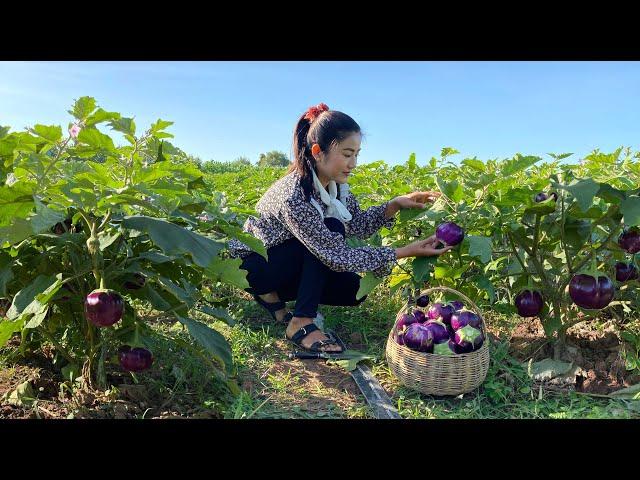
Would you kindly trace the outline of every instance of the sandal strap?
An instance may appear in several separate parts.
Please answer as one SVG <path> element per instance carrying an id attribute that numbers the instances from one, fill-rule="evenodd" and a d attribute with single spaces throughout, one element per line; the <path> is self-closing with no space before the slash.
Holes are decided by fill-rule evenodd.
<path id="1" fill-rule="evenodd" d="M 261 305 L 266 308 L 269 312 L 274 313 L 279 310 L 280 310 L 287 307 L 284 301 L 280 301 L 271 303 L 267 302 L 262 299 L 257 295 L 254 295 L 255 300 Z"/>
<path id="2" fill-rule="evenodd" d="M 294 343 L 299 344 L 303 338 L 314 331 L 319 330 L 319 328 L 313 322 L 300 328 L 291 338 Z"/>
<path id="3" fill-rule="evenodd" d="M 330 339 L 327 340 L 317 341 L 312 344 L 309 349 L 313 351 L 323 352 L 327 351 L 320 348 L 326 345 L 334 345 L 334 344 L 339 346 L 342 348 L 338 343 L 337 341 Z M 333 351 L 329 353 L 341 353 L 339 352 L 333 352 Z"/>
<path id="4" fill-rule="evenodd" d="M 291 312 L 287 312 L 283 318 L 282 321 L 284 323 L 289 323 L 293 317 L 293 313 Z"/>

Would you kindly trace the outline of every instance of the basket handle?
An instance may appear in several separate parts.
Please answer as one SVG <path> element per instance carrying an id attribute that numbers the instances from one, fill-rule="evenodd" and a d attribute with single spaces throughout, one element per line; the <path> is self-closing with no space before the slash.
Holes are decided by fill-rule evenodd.
<path id="1" fill-rule="evenodd" d="M 449 287 L 438 286 L 436 287 L 431 287 L 424 290 L 420 290 L 419 296 L 428 295 L 433 292 L 438 291 L 443 291 L 451 293 L 460 297 L 471 305 L 473 311 L 478 315 L 481 320 L 481 323 L 484 336 L 487 337 L 487 334 L 484 317 L 483 317 L 482 313 L 476 304 L 468 297 L 459 291 Z M 400 313 L 405 312 L 409 304 L 409 300 L 406 300 L 403 306 L 400 310 Z M 394 327 L 395 330 L 395 324 Z"/>

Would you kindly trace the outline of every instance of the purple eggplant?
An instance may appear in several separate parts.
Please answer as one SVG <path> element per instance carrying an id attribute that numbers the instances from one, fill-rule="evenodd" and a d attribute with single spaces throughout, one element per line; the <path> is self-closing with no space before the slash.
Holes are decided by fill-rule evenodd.
<path id="1" fill-rule="evenodd" d="M 423 324 L 423 325 L 430 330 L 431 330 L 433 338 L 434 343 L 438 344 L 444 342 L 448 341 L 450 337 L 447 327 L 444 323 L 436 320 L 430 320 Z"/>
<path id="2" fill-rule="evenodd" d="M 119 352 L 119 359 L 121 367 L 125 370 L 130 371 L 137 372 L 148 369 L 153 364 L 153 356 L 151 352 L 144 348 L 131 348 L 128 346 L 123 346 Z"/>
<path id="3" fill-rule="evenodd" d="M 413 350 L 427 353 L 431 353 L 433 350 L 433 335 L 431 330 L 422 324 L 414 323 L 408 327 L 404 335 L 404 341 L 406 346 Z"/>
<path id="4" fill-rule="evenodd" d="M 640 231 L 635 227 L 626 230 L 619 236 L 618 241 L 619 246 L 628 253 L 634 254 L 640 251 Z"/>
<path id="5" fill-rule="evenodd" d="M 453 313 L 450 324 L 452 329 L 456 331 L 468 325 L 474 328 L 480 328 L 481 323 L 481 319 L 474 311 L 464 309 L 457 312 Z"/>
<path id="6" fill-rule="evenodd" d="M 620 282 L 624 282 L 629 280 L 638 279 L 638 272 L 636 267 L 632 264 L 628 264 L 620 262 L 615 263 L 616 280 Z"/>
<path id="7" fill-rule="evenodd" d="M 84 309 L 86 318 L 92 323 L 97 326 L 102 327 L 110 326 L 118 322 L 122 317 L 124 310 L 124 302 L 121 296 L 116 292 L 112 290 L 102 289 L 97 289 L 88 294 L 84 303 Z"/>
<path id="8" fill-rule="evenodd" d="M 615 289 L 613 283 L 607 276 L 603 275 L 596 277 L 586 274 L 575 274 L 569 284 L 569 294 L 574 303 L 579 306 L 586 309 L 601 309 L 607 306 L 613 300 Z"/>
<path id="9" fill-rule="evenodd" d="M 515 297 L 515 304 L 518 314 L 522 317 L 535 317 L 542 311 L 544 304 L 542 295 L 538 291 L 525 289 Z"/>
<path id="10" fill-rule="evenodd" d="M 453 341 L 456 345 L 459 353 L 467 353 L 476 350 L 482 346 L 484 339 L 482 332 L 476 328 L 475 328 L 470 325 L 466 325 L 466 326 L 457 330 L 454 336 Z"/>
<path id="11" fill-rule="evenodd" d="M 416 305 L 419 307 L 424 308 L 428 306 L 430 300 L 428 296 L 426 295 L 422 295 L 416 299 Z"/>
<path id="12" fill-rule="evenodd" d="M 436 238 L 446 245 L 449 246 L 453 246 L 461 243 L 464 238 L 465 233 L 463 229 L 455 223 L 451 222 L 447 222 L 439 225 L 436 230 Z"/>

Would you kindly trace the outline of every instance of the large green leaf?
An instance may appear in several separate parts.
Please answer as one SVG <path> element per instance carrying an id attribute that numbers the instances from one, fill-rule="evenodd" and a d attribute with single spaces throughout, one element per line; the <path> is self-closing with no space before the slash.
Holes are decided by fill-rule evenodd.
<path id="1" fill-rule="evenodd" d="M 517 154 L 513 159 L 507 160 L 502 163 L 501 170 L 503 176 L 506 177 L 512 175 L 528 168 L 536 163 L 542 159 L 536 156 L 524 156 Z"/>
<path id="2" fill-rule="evenodd" d="M 237 287 L 241 289 L 249 288 L 250 286 L 246 279 L 247 271 L 240 268 L 242 261 L 239 257 L 234 259 L 218 259 L 205 269 L 205 273 L 208 277 Z"/>
<path id="3" fill-rule="evenodd" d="M 453 201 L 458 202 L 464 198 L 464 191 L 463 187 L 457 180 L 453 180 L 449 182 L 446 181 L 439 176 L 436 176 L 436 184 L 439 190 L 445 195 Z"/>
<path id="4" fill-rule="evenodd" d="M 13 334 L 22 330 L 25 321 L 25 317 L 21 317 L 15 320 L 0 320 L 0 346 L 5 345 L 8 340 L 13 336 Z"/>
<path id="5" fill-rule="evenodd" d="M 14 218 L 26 218 L 28 214 L 32 211 L 34 205 L 33 188 L 29 185 L 23 182 L 19 182 L 11 186 L 3 185 L 0 189 L 0 225 L 9 225 Z"/>
<path id="6" fill-rule="evenodd" d="M 623 215 L 624 221 L 625 226 L 635 226 L 640 225 L 640 197 L 636 196 L 631 196 L 624 200 L 620 206 L 620 210 Z"/>
<path id="7" fill-rule="evenodd" d="M 223 364 L 226 371 L 230 374 L 233 370 L 233 362 L 231 349 L 225 338 L 217 331 L 202 323 L 187 317 L 177 316 L 178 320 L 186 326 L 191 336 L 213 356 Z"/>
<path id="8" fill-rule="evenodd" d="M 43 293 L 48 296 L 53 289 L 61 284 L 59 280 L 54 276 L 40 275 L 34 279 L 32 283 L 22 289 L 14 296 L 12 304 L 7 313 L 7 318 L 13 320 L 24 314 L 30 314 L 37 313 L 42 307 L 43 303 L 36 299 L 38 295 Z"/>
<path id="9" fill-rule="evenodd" d="M 83 96 L 76 100 L 72 109 L 67 112 L 72 115 L 78 120 L 83 120 L 89 116 L 96 108 L 96 102 L 95 98 L 88 96 Z"/>
<path id="10" fill-rule="evenodd" d="M 112 129 L 123 133 L 131 136 L 135 135 L 136 127 L 135 123 L 133 119 L 134 118 L 120 117 L 110 121 L 109 125 Z"/>
<path id="11" fill-rule="evenodd" d="M 437 256 L 432 256 L 428 257 L 419 257 L 415 258 L 412 262 L 412 266 L 414 277 L 417 282 L 423 282 L 427 281 L 433 270 L 433 266 L 434 266 L 437 260 Z"/>
<path id="12" fill-rule="evenodd" d="M 219 261 L 218 254 L 225 245 L 162 219 L 153 218 L 144 216 L 130 216 L 123 219 L 122 223 L 124 227 L 148 234 L 153 242 L 167 255 L 175 255 L 188 254 L 197 265 L 206 269 L 210 267 L 217 268 L 213 265 Z"/>
<path id="13" fill-rule="evenodd" d="M 600 185 L 591 179 L 584 179 L 563 187 L 563 188 L 571 193 L 576 199 L 579 206 L 582 211 L 587 211 L 593 202 L 593 198 L 600 189 Z"/>
<path id="14" fill-rule="evenodd" d="M 490 303 L 494 303 L 496 299 L 495 292 L 495 288 L 491 281 L 486 276 L 482 275 L 476 275 L 472 280 L 476 285 L 479 289 L 487 292 Z"/>
<path id="15" fill-rule="evenodd" d="M 356 295 L 356 299 L 359 300 L 370 293 L 377 285 L 384 281 L 384 277 L 380 278 L 376 277 L 373 273 L 368 272 L 360 279 L 358 291 Z"/>
<path id="16" fill-rule="evenodd" d="M 80 131 L 78 137 L 78 141 L 91 147 L 98 151 L 104 149 L 110 151 L 115 151 L 115 147 L 112 140 L 109 136 L 102 133 L 95 128 L 85 128 Z"/>
<path id="17" fill-rule="evenodd" d="M 106 111 L 99 107 L 94 113 L 87 117 L 85 122 L 85 126 L 90 127 L 103 122 L 110 120 L 114 120 L 120 118 L 120 114 L 116 112 L 110 112 Z"/>
<path id="18" fill-rule="evenodd" d="M 473 257 L 479 257 L 483 263 L 487 263 L 491 260 L 492 252 L 492 242 L 491 238 L 481 236 L 469 235 L 465 237 L 469 244 L 469 255 Z"/>
<path id="19" fill-rule="evenodd" d="M 267 259 L 267 251 L 262 241 L 252 235 L 248 233 L 243 232 L 241 228 L 230 225 L 219 225 L 219 228 L 225 232 L 229 236 L 238 240 L 251 248 L 254 252 L 258 253 Z"/>
<path id="20" fill-rule="evenodd" d="M 49 143 L 55 144 L 57 142 L 62 138 L 62 130 L 60 126 L 47 126 L 38 124 L 33 127 L 33 133 L 40 137 L 44 139 Z"/>

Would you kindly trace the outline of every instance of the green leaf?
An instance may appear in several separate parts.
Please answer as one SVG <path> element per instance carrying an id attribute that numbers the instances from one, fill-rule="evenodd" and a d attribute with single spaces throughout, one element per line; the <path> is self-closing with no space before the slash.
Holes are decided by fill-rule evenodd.
<path id="1" fill-rule="evenodd" d="M 109 136 L 102 133 L 95 128 L 83 128 L 78 135 L 78 141 L 83 144 L 85 144 L 97 150 L 101 150 L 104 149 L 110 151 L 115 151 L 115 147 L 112 140 Z"/>
<path id="2" fill-rule="evenodd" d="M 460 153 L 459 151 L 454 148 L 449 147 L 445 147 L 441 149 L 441 157 L 445 158 L 451 155 L 457 154 Z"/>
<path id="3" fill-rule="evenodd" d="M 148 260 L 154 263 L 160 264 L 170 262 L 175 260 L 179 257 L 171 256 L 167 256 L 162 254 L 155 251 L 147 251 L 141 253 L 138 255 L 140 258 Z"/>
<path id="4" fill-rule="evenodd" d="M 536 156 L 523 156 L 518 153 L 513 159 L 504 161 L 501 166 L 501 171 L 503 176 L 506 177 L 512 175 L 528 168 L 536 163 L 542 159 Z"/>
<path id="5" fill-rule="evenodd" d="M 249 233 L 243 232 L 241 228 L 229 225 L 219 225 L 219 228 L 224 231 L 224 233 L 231 237 L 236 239 L 248 246 L 255 252 L 261 255 L 267 260 L 267 251 L 265 247 L 263 242 Z"/>
<path id="6" fill-rule="evenodd" d="M 487 292 L 490 303 L 494 303 L 496 299 L 495 292 L 495 288 L 490 280 L 486 276 L 482 275 L 476 275 L 472 280 L 476 285 L 479 289 Z"/>
<path id="7" fill-rule="evenodd" d="M 74 104 L 73 109 L 68 111 L 72 116 L 79 120 L 84 120 L 88 116 L 95 110 L 96 106 L 96 101 L 93 97 L 87 96 L 83 96 L 76 100 Z"/>
<path id="8" fill-rule="evenodd" d="M 542 319 L 542 322 L 545 333 L 548 338 L 551 338 L 554 333 L 563 325 L 560 320 L 555 318 L 555 316 L 549 315 Z"/>
<path id="9" fill-rule="evenodd" d="M 376 277 L 373 273 L 367 272 L 360 280 L 359 287 L 358 291 L 356 295 L 356 299 L 359 300 L 370 293 L 377 285 L 383 282 L 384 278 L 380 278 Z"/>
<path id="10" fill-rule="evenodd" d="M 469 255 L 473 257 L 479 257 L 483 263 L 487 263 L 491 261 L 492 251 L 492 242 L 491 238 L 481 236 L 467 235 L 466 238 L 469 244 Z"/>
<path id="11" fill-rule="evenodd" d="M 626 196 L 624 191 L 619 190 L 606 183 L 599 183 L 600 187 L 598 193 L 595 195 L 601 198 L 607 202 L 616 204 L 621 202 L 625 200 Z"/>
<path id="12" fill-rule="evenodd" d="M 133 136 L 135 135 L 136 127 L 133 118 L 121 117 L 109 122 L 110 127 L 114 130 Z"/>
<path id="13" fill-rule="evenodd" d="M 231 374 L 233 370 L 233 364 L 231 348 L 226 340 L 220 333 L 213 329 L 202 323 L 186 317 L 177 316 L 178 320 L 186 326 L 191 336 L 215 358 L 219 360 L 224 366 L 227 373 Z"/>
<path id="14" fill-rule="evenodd" d="M 214 308 L 207 305 L 199 305 L 195 307 L 197 310 L 202 312 L 226 323 L 231 326 L 235 325 L 237 323 L 233 317 L 231 317 L 227 310 L 222 308 Z"/>
<path id="15" fill-rule="evenodd" d="M 623 201 L 620 207 L 620 210 L 623 215 L 624 221 L 625 226 L 635 226 L 640 225 L 640 197 L 636 196 L 631 196 Z"/>
<path id="16" fill-rule="evenodd" d="M 121 235 L 121 232 L 117 231 L 111 233 L 107 231 L 101 231 L 98 235 L 98 239 L 100 243 L 100 251 L 103 251 L 113 244 Z"/>
<path id="17" fill-rule="evenodd" d="M 209 277 L 237 287 L 242 289 L 249 288 L 250 286 L 246 279 L 248 272 L 240 268 L 243 260 L 239 258 L 233 259 L 219 259 L 214 262 L 205 269 L 205 274 Z"/>
<path id="18" fill-rule="evenodd" d="M 348 371 L 354 371 L 357 367 L 357 363 L 364 360 L 374 360 L 377 358 L 372 355 L 368 355 L 358 351 L 354 350 L 346 350 L 338 354 L 331 354 L 327 361 L 327 364 L 335 364 L 343 368 Z"/>
<path id="19" fill-rule="evenodd" d="M 458 202 L 464 198 L 464 190 L 461 184 L 456 180 L 450 181 L 452 182 L 447 182 L 439 176 L 436 176 L 436 184 L 438 188 L 442 193 L 455 202 Z"/>
<path id="20" fill-rule="evenodd" d="M 97 124 L 104 122 L 108 120 L 115 120 L 120 118 L 120 114 L 116 112 L 110 112 L 106 111 L 99 107 L 96 111 L 85 120 L 85 127 L 91 127 Z"/>
<path id="21" fill-rule="evenodd" d="M 25 317 L 21 317 L 15 320 L 0 320 L 0 346 L 5 345 L 8 340 L 12 337 L 14 333 L 21 331 L 23 327 L 25 321 Z"/>
<path id="22" fill-rule="evenodd" d="M 529 376 L 535 380 L 548 380 L 562 375 L 569 372 L 573 365 L 574 364 L 547 358 L 543 360 L 532 364 L 528 370 Z"/>
<path id="23" fill-rule="evenodd" d="M 151 125 L 151 129 L 150 130 L 152 134 L 156 134 L 164 130 L 168 127 L 174 124 L 174 122 L 168 121 L 164 121 L 160 119 L 158 119 L 155 123 Z"/>
<path id="24" fill-rule="evenodd" d="M 46 304 L 42 309 L 42 310 L 33 315 L 29 321 L 25 324 L 24 329 L 31 329 L 36 328 L 41 325 L 45 318 L 49 309 L 49 308 Z"/>
<path id="25" fill-rule="evenodd" d="M 474 158 L 475 159 L 466 159 L 461 162 L 462 164 L 467 166 L 477 171 L 481 172 L 485 172 L 486 168 L 485 164 L 481 161 Z"/>
<path id="26" fill-rule="evenodd" d="M 36 135 L 44 139 L 49 143 L 56 144 L 62 137 L 62 130 L 60 126 L 47 126 L 38 124 L 33 127 L 32 132 Z"/>
<path id="27" fill-rule="evenodd" d="M 31 224 L 33 233 L 38 234 L 47 231 L 56 224 L 65 220 L 65 214 L 54 210 L 45 205 L 38 200 L 35 200 L 36 214 L 29 219 Z"/>
<path id="28" fill-rule="evenodd" d="M 593 198 L 600 189 L 600 185 L 591 179 L 585 179 L 575 182 L 568 186 L 560 187 L 570 192 L 576 199 L 579 206 L 582 211 L 587 211 L 593 202 Z"/>
<path id="29" fill-rule="evenodd" d="M 429 209 L 428 208 L 405 208 L 400 210 L 398 216 L 399 221 L 402 223 L 406 222 L 410 220 L 418 219 L 427 214 Z"/>
<path id="30" fill-rule="evenodd" d="M 3 395 L 2 400 L 8 404 L 20 407 L 27 407 L 31 406 L 36 398 L 36 395 L 31 384 L 31 381 L 26 381 L 17 386 L 14 390 L 8 392 Z"/>
<path id="31" fill-rule="evenodd" d="M 423 282 L 427 281 L 430 275 L 437 260 L 437 256 L 432 256 L 430 257 L 418 257 L 413 260 L 412 263 L 413 274 L 417 282 Z"/>
<path id="32" fill-rule="evenodd" d="M 189 254 L 197 265 L 206 269 L 210 267 L 217 268 L 213 265 L 219 261 L 218 254 L 225 245 L 162 219 L 140 216 L 132 216 L 123 218 L 122 225 L 126 228 L 136 230 L 148 234 L 153 242 L 167 255 L 176 255 Z"/>
<path id="33" fill-rule="evenodd" d="M 40 310 L 41 304 L 36 299 L 37 295 L 46 291 L 55 284 L 59 283 L 57 278 L 53 276 L 38 275 L 33 281 L 32 283 L 22 289 L 14 296 L 12 304 L 7 313 L 7 318 L 13 320 L 25 313 L 35 313 Z M 34 305 L 34 301 L 38 303 L 38 305 Z"/>
<path id="34" fill-rule="evenodd" d="M 556 211 L 557 205 L 552 196 L 550 196 L 547 200 L 540 202 L 534 203 L 529 206 L 525 209 L 524 214 L 536 214 L 544 215 L 552 213 Z"/>

